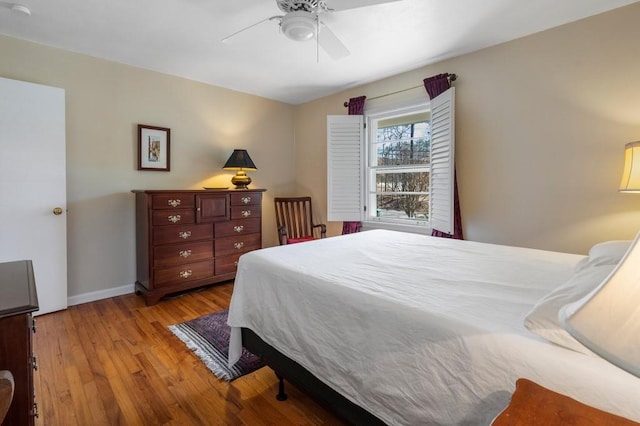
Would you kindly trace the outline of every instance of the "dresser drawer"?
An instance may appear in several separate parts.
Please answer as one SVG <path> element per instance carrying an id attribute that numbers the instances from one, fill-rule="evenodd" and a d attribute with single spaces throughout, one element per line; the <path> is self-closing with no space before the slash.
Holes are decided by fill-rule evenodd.
<path id="1" fill-rule="evenodd" d="M 215 240 L 215 254 L 216 258 L 220 256 L 226 256 L 236 254 L 241 254 L 253 250 L 261 248 L 261 235 L 259 234 L 251 234 L 219 238 Z"/>
<path id="2" fill-rule="evenodd" d="M 163 268 L 155 269 L 155 285 L 160 287 L 178 284 L 206 278 L 214 276 L 214 264 L 209 260 L 205 261 L 180 265 L 168 268 Z"/>
<path id="3" fill-rule="evenodd" d="M 194 194 L 184 193 L 169 193 L 165 194 L 157 195 L 152 195 L 152 209 L 174 209 L 193 208 L 195 204 L 194 203 Z"/>
<path id="4" fill-rule="evenodd" d="M 184 224 L 190 224 L 194 223 L 194 213 L 193 209 L 189 210 L 183 209 L 176 209 L 174 210 L 156 210 L 152 211 L 152 224 L 155 226 L 169 225 Z"/>
<path id="5" fill-rule="evenodd" d="M 154 248 L 154 267 L 166 267 L 186 263 L 190 263 L 213 258 L 213 241 L 206 241 L 202 242 L 196 242 L 181 244 L 159 246 Z"/>
<path id="6" fill-rule="evenodd" d="M 238 261 L 242 253 L 238 253 L 238 254 L 216 258 L 215 261 L 215 271 L 216 275 L 220 275 L 224 274 L 235 273 L 237 270 Z"/>
<path id="7" fill-rule="evenodd" d="M 190 225 L 168 226 L 158 227 L 153 229 L 153 245 L 157 245 L 190 241 L 213 239 L 213 226 L 210 224 L 203 224 L 201 225 Z"/>
<path id="8" fill-rule="evenodd" d="M 248 205 L 261 205 L 261 193 L 257 192 L 246 192 L 242 193 L 231 193 L 231 206 Z"/>
<path id="9" fill-rule="evenodd" d="M 248 205 L 246 206 L 231 206 L 231 220 L 241 219 L 245 219 L 257 217 L 261 217 L 261 205 Z"/>
<path id="10" fill-rule="evenodd" d="M 254 219 L 236 220 L 226 222 L 222 222 L 215 224 L 214 234 L 216 238 L 235 235 L 242 235 L 260 232 L 261 222 L 261 218 L 252 218 Z"/>

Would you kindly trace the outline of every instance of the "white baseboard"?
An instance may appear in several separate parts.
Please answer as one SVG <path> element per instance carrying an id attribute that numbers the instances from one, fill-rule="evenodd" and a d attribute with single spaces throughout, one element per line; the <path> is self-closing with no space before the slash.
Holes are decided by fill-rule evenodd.
<path id="1" fill-rule="evenodd" d="M 67 302 L 68 306 L 72 306 L 95 301 L 117 296 L 133 293 L 135 290 L 135 284 L 130 284 L 114 288 L 85 293 L 69 297 L 68 296 Z"/>

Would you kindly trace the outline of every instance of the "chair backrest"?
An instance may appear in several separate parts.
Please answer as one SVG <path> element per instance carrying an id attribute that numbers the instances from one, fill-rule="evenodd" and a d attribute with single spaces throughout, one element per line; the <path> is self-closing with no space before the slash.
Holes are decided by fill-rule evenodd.
<path id="1" fill-rule="evenodd" d="M 0 424 L 2 423 L 11 405 L 15 388 L 15 384 L 13 376 L 11 372 L 7 370 L 0 370 Z"/>
<path id="2" fill-rule="evenodd" d="M 277 225 L 279 232 L 284 226 L 286 229 L 286 238 L 293 239 L 315 236 L 313 232 L 314 226 L 312 216 L 312 212 L 311 197 L 274 197 Z"/>

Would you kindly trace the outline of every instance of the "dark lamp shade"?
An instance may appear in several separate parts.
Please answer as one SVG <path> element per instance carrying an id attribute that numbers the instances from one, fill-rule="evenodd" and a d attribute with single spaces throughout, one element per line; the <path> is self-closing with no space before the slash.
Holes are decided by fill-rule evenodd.
<path id="1" fill-rule="evenodd" d="M 251 159 L 247 151 L 242 149 L 235 149 L 231 155 L 224 165 L 222 169 L 231 170 L 257 170 L 257 168 Z"/>

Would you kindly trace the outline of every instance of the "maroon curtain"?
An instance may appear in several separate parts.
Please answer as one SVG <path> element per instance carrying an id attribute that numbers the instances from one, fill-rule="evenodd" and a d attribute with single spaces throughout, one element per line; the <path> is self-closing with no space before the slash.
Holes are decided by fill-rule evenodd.
<path id="1" fill-rule="evenodd" d="M 447 74 L 440 74 L 424 79 L 424 85 L 427 92 L 431 100 L 440 94 L 449 89 L 451 85 L 449 78 L 450 74 L 446 73 Z"/>
<path id="2" fill-rule="evenodd" d="M 364 107 L 366 96 L 361 96 L 359 97 L 351 98 L 348 103 L 348 115 L 364 115 Z M 362 224 L 358 221 L 353 222 L 343 222 L 342 235 L 360 232 Z"/>
<path id="3" fill-rule="evenodd" d="M 363 115 L 364 113 L 364 106 L 366 98 L 366 96 L 359 96 L 361 97 L 351 98 L 348 103 L 348 115 Z"/>
<path id="4" fill-rule="evenodd" d="M 457 183 L 457 176 L 454 168 L 454 234 L 449 234 L 432 228 L 432 235 L 439 237 L 459 239 L 463 239 L 463 233 Z M 424 86 L 431 100 L 450 88 L 451 84 L 451 75 L 447 73 L 437 75 L 424 79 Z"/>

